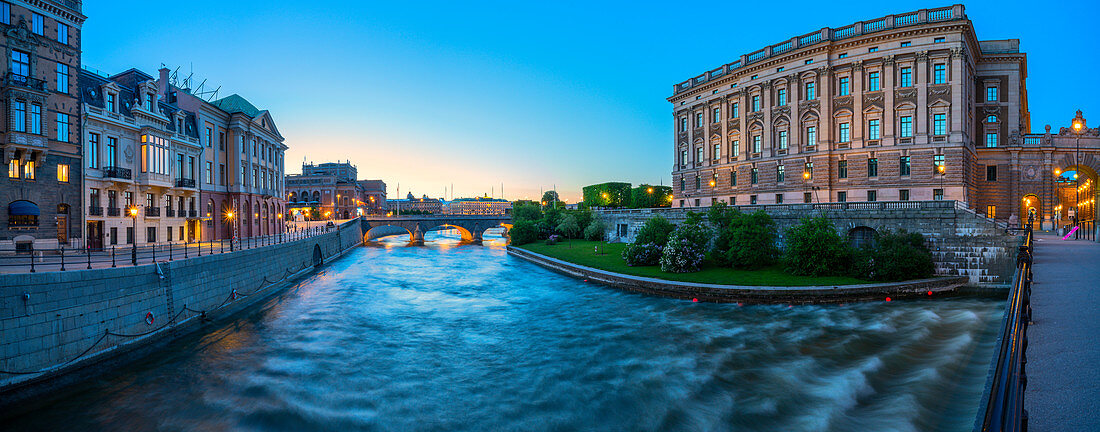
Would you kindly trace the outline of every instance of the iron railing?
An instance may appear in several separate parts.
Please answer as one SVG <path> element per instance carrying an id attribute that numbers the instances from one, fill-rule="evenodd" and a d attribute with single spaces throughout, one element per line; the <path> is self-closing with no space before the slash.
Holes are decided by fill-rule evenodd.
<path id="1" fill-rule="evenodd" d="M 108 207 L 107 210 L 107 215 L 110 216 L 119 216 L 121 212 L 120 208 L 116 207 Z"/>
<path id="2" fill-rule="evenodd" d="M 0 255 L 0 273 L 27 273 L 65 271 L 145 265 L 160 261 L 170 261 L 250 249 L 291 242 L 324 234 L 337 230 L 337 226 L 318 226 L 294 230 L 284 233 L 235 239 L 226 239 L 207 241 L 190 241 L 161 243 L 139 246 L 134 244 L 106 245 L 102 247 L 68 248 L 63 247 L 44 249 L 26 248 L 14 253 L 8 252 Z"/>
<path id="3" fill-rule="evenodd" d="M 104 208 L 100 206 L 89 206 L 88 211 L 88 215 L 91 216 L 102 216 L 103 214 L 103 210 Z"/>
<path id="4" fill-rule="evenodd" d="M 1027 329 L 1031 321 L 1032 311 L 1030 302 L 1033 258 L 1032 227 L 1034 219 L 1029 217 L 1021 244 L 1018 249 L 1017 268 L 1003 319 L 997 354 L 991 367 L 992 372 L 987 382 L 987 398 L 984 402 L 984 410 L 980 410 L 973 430 L 983 432 L 991 431 L 1002 432 L 1027 432 L 1028 414 L 1024 407 L 1024 397 L 1027 384 L 1026 367 Z"/>
<path id="5" fill-rule="evenodd" d="M 165 211 L 165 216 L 168 217 L 175 217 L 175 210 L 172 208 L 166 208 Z"/>
<path id="6" fill-rule="evenodd" d="M 177 187 L 183 187 L 194 188 L 196 183 L 194 179 L 186 178 L 178 178 L 175 183 Z"/>
<path id="7" fill-rule="evenodd" d="M 7 82 L 11 85 L 16 85 L 40 91 L 45 91 L 46 89 L 45 81 L 12 72 L 7 73 Z"/>
<path id="8" fill-rule="evenodd" d="M 131 170 L 127 168 L 118 167 L 114 166 L 108 166 L 103 169 L 103 177 L 110 178 L 131 179 Z"/>
<path id="9" fill-rule="evenodd" d="M 152 217 L 159 217 L 160 215 L 160 208 L 158 207 L 145 207 L 145 216 Z"/>

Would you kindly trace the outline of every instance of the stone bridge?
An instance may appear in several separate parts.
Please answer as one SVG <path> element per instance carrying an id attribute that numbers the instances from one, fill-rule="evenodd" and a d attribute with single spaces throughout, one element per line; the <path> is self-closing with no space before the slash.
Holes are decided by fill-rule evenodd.
<path id="1" fill-rule="evenodd" d="M 937 275 L 968 276 L 973 285 L 1001 285 L 1009 283 L 1014 266 L 1016 249 L 1019 239 L 1006 233 L 1007 224 L 986 218 L 956 201 L 896 201 L 881 202 L 817 203 L 731 206 L 743 212 L 766 211 L 776 223 L 780 244 L 786 229 L 798 224 L 804 217 L 823 216 L 833 221 L 839 234 L 857 245 L 872 241 L 876 232 L 903 229 L 924 234 L 933 253 Z M 690 211 L 705 212 L 708 208 L 667 208 L 661 209 L 604 210 L 598 212 L 608 225 L 608 242 L 631 242 L 646 220 L 659 214 L 674 224 L 683 223 Z"/>
<path id="2" fill-rule="evenodd" d="M 512 226 L 511 216 L 507 215 L 460 215 L 439 214 L 435 215 L 385 216 L 360 216 L 364 240 L 371 240 L 379 237 L 401 233 L 397 228 L 402 229 L 410 234 L 410 244 L 422 245 L 424 240 L 424 233 L 431 230 L 452 228 L 461 232 L 462 240 L 477 244 L 481 243 L 484 231 L 491 228 L 504 227 L 506 237 L 507 232 Z"/>

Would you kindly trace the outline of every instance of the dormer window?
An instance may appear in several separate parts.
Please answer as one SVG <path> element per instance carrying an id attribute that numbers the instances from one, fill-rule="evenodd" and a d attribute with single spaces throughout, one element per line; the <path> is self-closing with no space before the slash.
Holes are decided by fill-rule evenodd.
<path id="1" fill-rule="evenodd" d="M 147 93 L 147 99 L 146 97 L 147 104 L 147 108 L 150 113 L 155 112 L 154 109 L 154 105 L 155 97 L 153 93 Z"/>
<path id="2" fill-rule="evenodd" d="M 113 93 L 106 93 L 106 107 L 109 112 L 117 112 L 116 99 L 116 95 Z"/>

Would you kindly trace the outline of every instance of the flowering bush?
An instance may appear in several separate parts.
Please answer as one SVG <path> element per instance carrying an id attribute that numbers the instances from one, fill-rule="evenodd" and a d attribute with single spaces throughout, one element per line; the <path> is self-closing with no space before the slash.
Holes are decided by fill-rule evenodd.
<path id="1" fill-rule="evenodd" d="M 547 246 L 548 245 L 554 245 L 562 241 L 563 239 L 564 238 L 560 235 L 554 234 L 548 237 L 546 241 Z"/>
<path id="2" fill-rule="evenodd" d="M 642 244 L 633 243 L 626 246 L 623 250 L 622 257 L 626 262 L 628 266 L 651 266 L 659 264 L 662 254 L 662 247 L 652 243 Z"/>
<path id="3" fill-rule="evenodd" d="M 661 271 L 681 273 L 698 271 L 705 258 L 708 243 L 710 239 L 710 234 L 708 229 L 700 224 L 692 223 L 687 223 L 676 228 L 669 237 L 660 259 Z"/>

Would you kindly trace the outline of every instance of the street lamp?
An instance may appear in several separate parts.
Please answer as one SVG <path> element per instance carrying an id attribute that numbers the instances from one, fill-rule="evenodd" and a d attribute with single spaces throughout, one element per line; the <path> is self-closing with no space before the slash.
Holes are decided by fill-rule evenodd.
<path id="1" fill-rule="evenodd" d="M 1076 115 L 1072 122 L 1072 130 L 1076 137 L 1076 141 L 1075 158 L 1074 162 L 1075 166 L 1074 171 L 1075 189 L 1074 216 L 1074 224 L 1076 227 L 1079 223 L 1080 211 L 1079 207 L 1080 197 L 1080 181 L 1079 177 L 1080 171 L 1079 157 L 1080 145 L 1080 139 L 1081 135 L 1086 129 L 1086 121 L 1082 114 L 1082 110 L 1077 110 Z M 1075 239 L 1079 238 L 1080 234 L 1078 231 L 1075 235 Z"/>
<path id="2" fill-rule="evenodd" d="M 131 205 L 128 210 L 128 214 L 132 219 L 131 241 L 132 245 L 132 262 L 135 266 L 137 261 L 136 240 L 136 221 L 138 214 L 138 210 L 136 205 Z"/>
<path id="3" fill-rule="evenodd" d="M 944 163 L 937 166 L 937 170 L 940 175 L 941 179 L 941 199 L 944 199 L 946 197 L 946 193 L 944 185 L 945 173 L 945 163 Z"/>
<path id="4" fill-rule="evenodd" d="M 235 216 L 234 212 L 231 210 L 226 210 L 225 217 L 228 221 L 233 230 L 231 238 L 231 252 L 233 249 L 233 241 L 236 237 L 236 230 L 237 228 L 233 221 Z"/>

